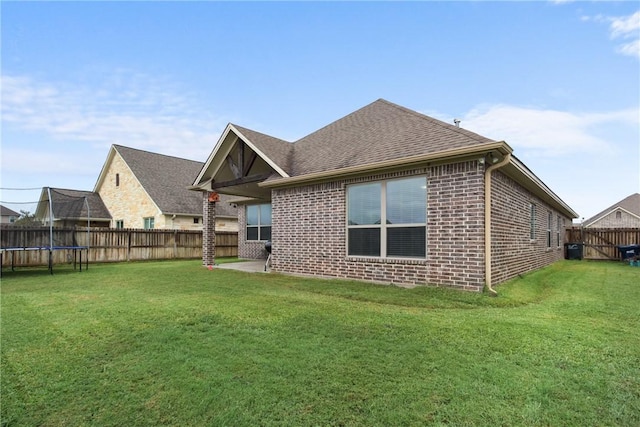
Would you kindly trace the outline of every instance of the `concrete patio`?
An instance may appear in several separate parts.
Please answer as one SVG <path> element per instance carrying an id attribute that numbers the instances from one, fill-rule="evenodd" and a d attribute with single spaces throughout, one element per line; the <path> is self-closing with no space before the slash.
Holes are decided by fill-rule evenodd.
<path id="1" fill-rule="evenodd" d="M 242 261 L 220 264 L 215 266 L 214 268 L 223 269 L 227 269 L 247 272 L 256 273 L 261 272 L 265 272 L 265 266 L 266 260 L 246 260 Z M 269 270 L 267 268 L 267 273 Z"/>

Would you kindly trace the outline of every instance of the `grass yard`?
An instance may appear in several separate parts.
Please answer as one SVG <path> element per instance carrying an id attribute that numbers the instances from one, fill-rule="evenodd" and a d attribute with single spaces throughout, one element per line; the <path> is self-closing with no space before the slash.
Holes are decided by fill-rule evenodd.
<path id="1" fill-rule="evenodd" d="M 100 265 L 93 265 L 82 273 L 60 267 L 53 277 L 44 270 L 3 272 L 1 310 L 1 426 L 98 426 L 195 425 L 236 426 L 378 426 L 427 425 L 490 426 L 640 426 L 640 269 L 613 262 L 564 261 L 499 287 L 500 297 L 429 288 L 406 289 L 343 281 L 327 281 L 203 268 L 198 260 Z"/>

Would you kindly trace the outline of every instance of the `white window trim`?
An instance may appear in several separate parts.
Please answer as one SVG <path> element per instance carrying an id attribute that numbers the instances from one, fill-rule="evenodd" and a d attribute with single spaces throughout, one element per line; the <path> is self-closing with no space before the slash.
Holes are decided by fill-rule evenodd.
<path id="1" fill-rule="evenodd" d="M 348 184 L 346 193 L 345 220 L 345 244 L 346 242 L 345 252 L 348 258 L 355 259 L 369 259 L 392 260 L 426 260 L 428 252 L 427 237 L 427 220 L 425 211 L 425 223 L 410 223 L 386 224 L 387 218 L 386 206 L 387 196 L 387 183 L 389 182 L 420 177 L 424 178 L 428 187 L 427 177 L 423 175 L 372 181 L 354 184 L 349 185 L 356 186 L 362 184 L 368 184 L 381 183 L 381 220 L 379 224 L 350 225 L 348 211 L 349 202 L 348 197 Z M 387 237 L 386 228 L 409 228 L 412 227 L 425 227 L 425 257 L 400 256 L 387 256 Z M 380 256 L 370 255 L 349 255 L 349 229 L 370 229 L 375 228 L 380 229 Z M 425 196 L 425 201 L 428 203 Z"/>

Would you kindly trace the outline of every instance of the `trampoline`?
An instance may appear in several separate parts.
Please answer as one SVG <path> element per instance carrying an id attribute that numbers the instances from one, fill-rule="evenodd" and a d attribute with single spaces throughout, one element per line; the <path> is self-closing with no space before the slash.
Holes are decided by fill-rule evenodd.
<path id="1" fill-rule="evenodd" d="M 0 274 L 1 276 L 5 254 L 11 255 L 11 270 L 15 271 L 15 254 L 28 251 L 48 251 L 47 263 L 49 272 L 53 275 L 54 251 L 68 251 L 67 260 L 72 263 L 75 271 L 79 265 L 79 271 L 83 270 L 83 251 L 85 256 L 84 261 L 85 270 L 88 270 L 89 246 L 77 245 L 75 239 L 62 239 L 56 242 L 54 238 L 54 211 L 63 212 L 68 216 L 73 215 L 80 217 L 81 208 L 85 209 L 87 220 L 87 243 L 90 243 L 90 207 L 86 196 L 78 197 L 69 196 L 49 187 L 42 188 L 43 197 L 38 203 L 48 210 L 48 239 L 18 239 L 18 241 L 7 241 L 3 238 L 1 242 L 7 246 L 0 246 Z M 56 194 L 58 201 L 53 202 L 52 193 Z"/>
<path id="2" fill-rule="evenodd" d="M 82 271 L 82 267 L 83 261 L 82 256 L 83 250 L 85 253 L 85 270 L 88 270 L 88 254 L 89 246 L 40 246 L 38 247 L 10 247 L 0 248 L 0 275 L 4 259 L 4 253 L 11 254 L 11 270 L 15 271 L 15 253 L 25 251 L 49 251 L 48 264 L 48 269 L 51 275 L 53 272 L 53 252 L 62 250 L 71 251 L 73 260 L 73 266 L 75 271 L 79 264 L 79 271 Z"/>

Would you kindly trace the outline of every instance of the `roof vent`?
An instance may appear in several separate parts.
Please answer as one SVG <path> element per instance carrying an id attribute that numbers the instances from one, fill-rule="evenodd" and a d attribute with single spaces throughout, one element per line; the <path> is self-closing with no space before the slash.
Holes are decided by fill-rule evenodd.
<path id="1" fill-rule="evenodd" d="M 453 123 L 454 121 L 455 126 L 459 128 L 460 126 L 460 124 L 461 120 L 457 118 L 454 118 Z"/>

